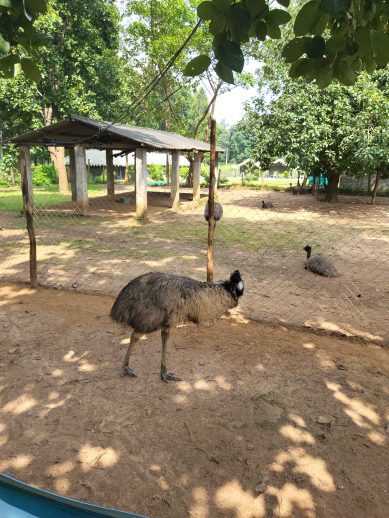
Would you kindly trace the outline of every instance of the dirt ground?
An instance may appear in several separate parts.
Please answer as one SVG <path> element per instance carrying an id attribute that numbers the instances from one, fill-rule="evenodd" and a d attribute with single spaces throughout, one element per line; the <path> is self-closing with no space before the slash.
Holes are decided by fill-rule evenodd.
<path id="1" fill-rule="evenodd" d="M 338 205 L 318 202 L 313 196 L 294 196 L 286 192 L 255 191 L 236 188 L 232 190 L 219 190 L 219 197 L 224 209 L 223 220 L 216 226 L 215 279 L 223 279 L 238 267 L 244 277 L 247 295 L 241 304 L 246 317 L 261 321 L 317 328 L 389 344 L 389 198 L 379 198 L 376 206 L 369 205 L 367 197 L 341 196 Z M 190 197 L 189 191 L 181 194 L 182 204 L 178 211 L 170 210 L 171 201 L 168 191 L 161 189 L 151 189 L 148 198 L 150 220 L 142 225 L 135 220 L 133 192 L 129 204 L 114 201 L 127 194 L 120 192 L 114 197 L 101 196 L 90 199 L 90 213 L 88 219 L 69 215 L 72 204 L 36 208 L 35 220 L 38 246 L 38 274 L 41 285 L 92 293 L 115 294 L 131 279 L 150 270 L 177 272 L 204 280 L 206 269 L 207 226 L 202 216 L 205 200 L 197 207 L 187 202 Z M 28 277 L 28 242 L 24 219 L 19 214 L 0 212 L 0 279 L 4 281 L 26 281 Z M 315 251 L 326 252 L 334 261 L 340 274 L 338 278 L 326 279 L 304 270 L 305 254 L 301 248 L 310 243 Z M 259 209 L 262 199 L 271 199 L 275 205 L 272 210 Z"/>
<path id="2" fill-rule="evenodd" d="M 304 517 L 381 518 L 389 516 L 389 357 L 389 350 L 378 345 L 258 324 L 236 312 L 209 327 L 182 327 L 174 331 L 168 365 L 183 377 L 183 382 L 165 384 L 159 379 L 160 341 L 158 334 L 145 337 L 136 350 L 132 365 L 139 377 L 135 379 L 121 378 L 121 366 L 129 334 L 111 322 L 107 315 L 114 299 L 110 297 L 41 289 L 34 291 L 17 284 L 0 284 L 0 470 L 27 482 L 72 497 L 157 518 L 213 518 Z"/>

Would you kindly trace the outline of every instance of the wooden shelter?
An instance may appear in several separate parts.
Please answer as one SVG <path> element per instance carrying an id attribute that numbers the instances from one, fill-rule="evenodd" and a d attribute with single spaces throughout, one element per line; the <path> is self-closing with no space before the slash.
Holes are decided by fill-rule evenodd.
<path id="1" fill-rule="evenodd" d="M 87 213 L 88 207 L 88 188 L 85 149 L 106 149 L 107 194 L 114 194 L 113 150 L 119 150 L 124 153 L 134 152 L 136 177 L 136 214 L 139 219 L 147 216 L 147 153 L 152 151 L 167 152 L 172 153 L 171 184 L 171 191 L 172 207 L 178 207 L 180 198 L 179 185 L 179 158 L 180 154 L 192 153 L 194 157 L 193 178 L 193 200 L 200 199 L 200 168 L 203 153 L 210 152 L 210 147 L 208 143 L 198 140 L 192 139 L 173 133 L 141 127 L 136 127 L 96 120 L 76 115 L 72 115 L 61 121 L 24 134 L 13 138 L 12 142 L 18 145 L 20 150 L 20 168 L 22 176 L 26 173 L 26 193 L 31 204 L 33 199 L 32 177 L 29 148 L 33 146 L 51 146 L 68 148 L 70 157 L 70 180 L 73 200 L 77 203 L 83 213 Z M 217 152 L 224 151 L 218 147 Z"/>

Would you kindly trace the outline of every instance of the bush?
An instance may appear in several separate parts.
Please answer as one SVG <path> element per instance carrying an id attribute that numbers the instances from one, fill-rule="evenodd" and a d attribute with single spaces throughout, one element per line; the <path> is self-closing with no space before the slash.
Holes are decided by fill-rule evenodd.
<path id="1" fill-rule="evenodd" d="M 15 156 L 11 154 L 4 155 L 3 160 L 0 161 L 0 185 L 5 186 L 10 186 L 15 184 L 17 179 L 19 179 L 19 175 L 17 167 L 17 160 Z"/>
<path id="2" fill-rule="evenodd" d="M 32 167 L 32 175 L 33 183 L 37 186 L 44 186 L 51 185 L 57 182 L 57 176 L 55 168 L 53 164 L 40 164 Z"/>
<path id="3" fill-rule="evenodd" d="M 148 165 L 148 172 L 150 176 L 153 181 L 164 181 L 164 166 L 159 164 L 152 164 Z"/>

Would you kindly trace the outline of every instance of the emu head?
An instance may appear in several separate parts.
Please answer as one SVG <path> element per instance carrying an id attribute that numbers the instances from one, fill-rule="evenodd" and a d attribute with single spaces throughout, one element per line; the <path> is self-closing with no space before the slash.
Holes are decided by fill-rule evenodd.
<path id="1" fill-rule="evenodd" d="M 305 252 L 306 250 L 307 255 L 307 259 L 309 259 L 310 258 L 312 249 L 311 246 L 308 245 L 304 247 Z"/>
<path id="2" fill-rule="evenodd" d="M 244 289 L 244 284 L 240 273 L 239 270 L 236 270 L 230 274 L 230 281 L 233 287 L 235 293 L 237 297 L 241 297 L 243 295 Z"/>
<path id="3" fill-rule="evenodd" d="M 265 208 L 265 202 L 266 201 L 262 200 L 262 208 Z"/>

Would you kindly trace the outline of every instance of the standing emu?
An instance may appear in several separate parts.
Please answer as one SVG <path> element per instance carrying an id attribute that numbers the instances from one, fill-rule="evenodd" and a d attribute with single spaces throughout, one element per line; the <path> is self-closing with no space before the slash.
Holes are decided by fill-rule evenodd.
<path id="1" fill-rule="evenodd" d="M 243 295 L 244 287 L 240 273 L 237 269 L 230 275 L 230 279 L 219 283 L 202 282 L 186 277 L 168 273 L 157 272 L 144 274 L 134 279 L 123 288 L 114 302 L 110 315 L 112 319 L 118 323 L 133 328 L 130 342 L 123 365 L 123 373 L 136 378 L 135 372 L 128 365 L 135 344 L 143 334 L 161 330 L 162 348 L 161 369 L 160 374 L 163 381 L 167 382 L 168 380 L 179 381 L 181 378 L 172 372 L 168 372 L 166 365 L 166 352 L 171 327 L 188 322 L 199 324 L 211 321 L 222 316 L 227 310 L 237 306 L 239 298 Z"/>
<path id="2" fill-rule="evenodd" d="M 307 254 L 307 259 L 305 263 L 305 269 L 308 269 L 314 273 L 327 277 L 337 277 L 338 275 L 337 271 L 334 264 L 329 257 L 322 253 L 316 253 L 311 256 L 312 249 L 310 245 L 303 247 Z"/>

